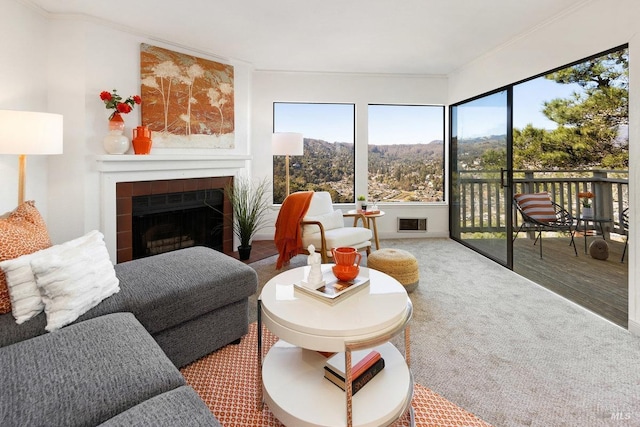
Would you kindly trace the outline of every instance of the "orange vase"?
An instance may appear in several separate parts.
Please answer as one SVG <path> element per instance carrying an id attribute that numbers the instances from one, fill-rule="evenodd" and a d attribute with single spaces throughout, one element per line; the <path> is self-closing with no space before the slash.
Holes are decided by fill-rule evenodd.
<path id="1" fill-rule="evenodd" d="M 114 113 L 112 117 L 109 120 L 109 130 L 112 131 L 123 131 L 125 125 L 124 120 L 119 113 Z"/>
<path id="2" fill-rule="evenodd" d="M 116 113 L 110 118 L 108 123 L 109 133 L 103 140 L 103 145 L 106 152 L 110 154 L 124 154 L 129 150 L 130 146 L 128 138 L 123 135 L 123 131 L 125 125 L 124 121 L 120 115 Z"/>
<path id="3" fill-rule="evenodd" d="M 146 155 L 150 154 L 151 146 L 152 146 L 151 133 L 147 126 L 139 126 L 133 130 L 133 135 L 132 144 L 134 149 L 134 153 L 141 155 Z"/>

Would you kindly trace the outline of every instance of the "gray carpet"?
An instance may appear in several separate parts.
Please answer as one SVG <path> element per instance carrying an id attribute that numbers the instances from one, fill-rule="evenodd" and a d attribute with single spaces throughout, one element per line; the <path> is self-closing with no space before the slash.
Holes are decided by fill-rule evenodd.
<path id="1" fill-rule="evenodd" d="M 640 339 L 617 326 L 448 239 L 383 240 L 382 247 L 394 247 L 407 250 L 418 258 L 421 278 L 419 288 L 410 295 L 415 308 L 411 325 L 412 350 L 412 368 L 416 381 L 495 426 L 640 426 Z M 272 257 L 252 264 L 258 273 L 260 286 L 279 272 L 275 270 L 276 257 Z M 306 265 L 306 256 L 297 256 L 288 268 Z M 255 296 L 251 302 L 251 321 L 255 320 Z"/>

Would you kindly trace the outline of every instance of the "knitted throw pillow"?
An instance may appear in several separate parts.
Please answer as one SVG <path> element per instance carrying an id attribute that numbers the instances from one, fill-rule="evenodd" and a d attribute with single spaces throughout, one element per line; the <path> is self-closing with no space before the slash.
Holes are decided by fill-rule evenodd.
<path id="1" fill-rule="evenodd" d="M 26 201 L 15 209 L 7 218 L 0 219 L 0 261 L 12 259 L 50 247 L 51 243 L 46 226 L 46 224 L 38 211 L 35 207 L 35 201 Z M 7 286 L 5 274 L 0 269 L 0 314 L 11 313 L 11 307 L 10 298 Z"/>

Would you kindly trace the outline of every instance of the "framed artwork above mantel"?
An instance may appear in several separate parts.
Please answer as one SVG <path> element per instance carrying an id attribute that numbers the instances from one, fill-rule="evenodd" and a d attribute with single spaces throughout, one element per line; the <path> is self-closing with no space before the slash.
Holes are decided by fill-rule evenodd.
<path id="1" fill-rule="evenodd" d="M 235 148 L 234 91 L 234 70 L 232 66 L 142 43 L 141 48 L 141 90 L 142 104 L 141 108 L 142 124 L 149 127 L 152 132 L 153 146 L 163 148 L 200 148 L 231 149 Z"/>

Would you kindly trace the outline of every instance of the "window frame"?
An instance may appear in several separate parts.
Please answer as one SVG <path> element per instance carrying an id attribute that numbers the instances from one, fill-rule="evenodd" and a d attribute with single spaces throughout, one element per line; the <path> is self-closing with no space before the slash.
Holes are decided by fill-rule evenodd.
<path id="1" fill-rule="evenodd" d="M 446 132 L 447 128 L 447 106 L 438 104 L 381 103 L 367 103 L 368 110 L 372 106 L 406 107 L 428 107 L 439 108 L 442 113 L 442 134 L 441 172 L 442 182 L 442 186 L 440 190 L 442 194 L 442 200 L 426 201 L 411 201 L 387 202 L 391 204 L 401 206 L 413 206 L 423 204 L 447 204 L 448 177 L 446 168 L 447 162 L 446 156 L 447 152 L 447 136 Z M 369 187 L 369 165 L 368 150 L 371 144 L 367 140 L 367 187 Z M 369 127 L 370 121 L 369 114 L 367 114 L 367 126 Z M 371 135 L 369 129 L 368 133 L 368 137 L 370 140 Z"/>
<path id="2" fill-rule="evenodd" d="M 352 150 L 353 158 L 353 168 L 351 171 L 352 182 L 351 189 L 353 196 L 351 201 L 339 200 L 333 202 L 338 203 L 354 203 L 356 198 L 355 188 L 356 189 L 356 151 L 357 142 L 356 138 L 357 118 L 357 106 L 355 102 L 315 102 L 293 101 L 273 101 L 272 106 L 272 132 L 301 132 L 303 135 L 303 139 L 320 139 L 316 137 L 307 135 L 300 129 L 283 129 L 277 128 L 277 119 L 276 112 L 278 104 L 297 105 L 305 105 L 309 106 L 318 105 L 325 105 L 348 106 L 352 108 L 351 118 L 352 124 L 352 136 L 353 146 Z M 272 196 L 273 204 L 281 204 L 282 202 L 276 200 L 275 179 L 272 184 L 274 190 Z M 272 156 L 272 178 L 274 178 L 275 170 L 275 161 L 276 156 Z M 342 143 L 349 143 L 340 141 L 325 141 L 331 143 L 341 142 Z M 295 191 L 292 188 L 291 192 Z M 341 194 L 341 196 L 346 196 Z"/>

